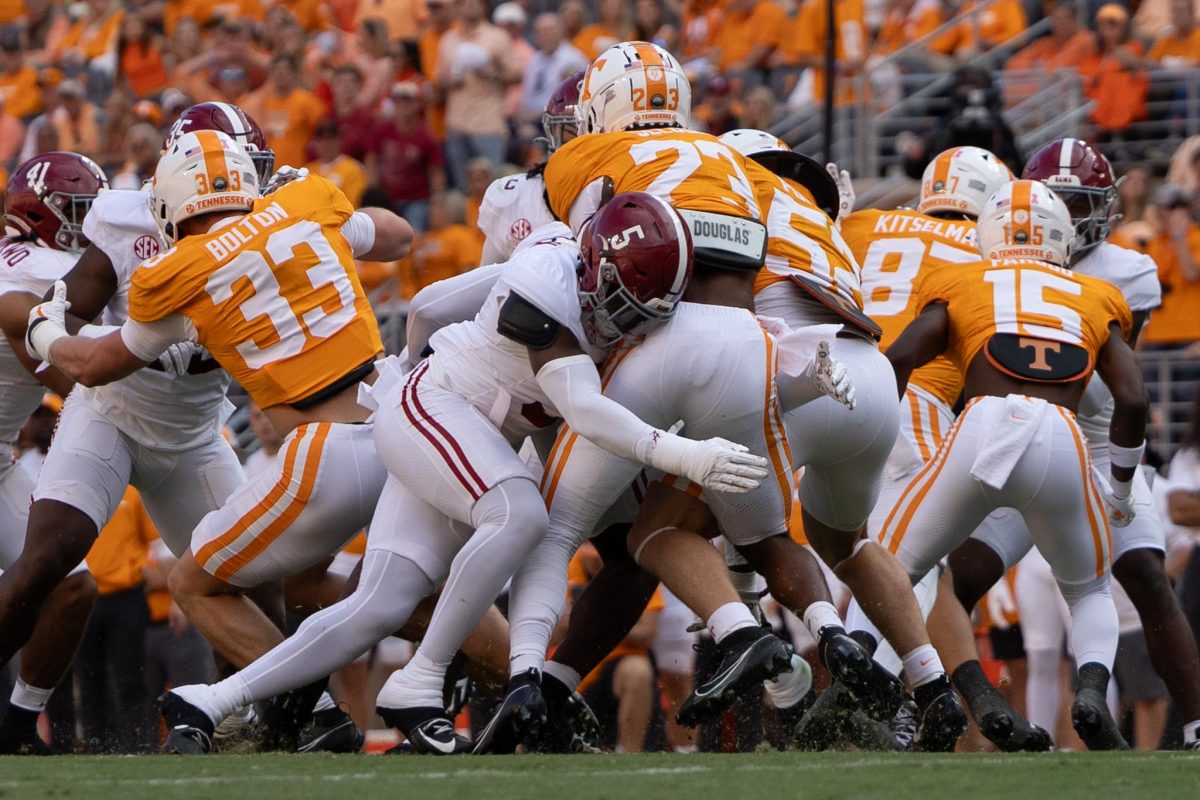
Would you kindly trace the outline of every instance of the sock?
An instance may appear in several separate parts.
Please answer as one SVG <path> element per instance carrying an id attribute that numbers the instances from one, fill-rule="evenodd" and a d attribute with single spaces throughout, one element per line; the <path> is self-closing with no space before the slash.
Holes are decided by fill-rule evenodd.
<path id="1" fill-rule="evenodd" d="M 313 709 L 314 713 L 328 710 L 336 708 L 337 705 L 329 693 L 327 691 L 322 693 L 320 697 L 315 704 Z"/>
<path id="2" fill-rule="evenodd" d="M 539 657 L 534 654 L 523 654 L 512 657 L 510 661 L 510 678 L 514 677 L 532 670 L 540 673 L 544 668 L 544 657 Z"/>
<path id="3" fill-rule="evenodd" d="M 442 707 L 443 699 L 444 670 L 418 649 L 406 666 L 391 675 L 379 692 L 377 703 L 381 707 L 391 709 Z"/>
<path id="4" fill-rule="evenodd" d="M 240 672 L 210 686 L 178 687 L 172 691 L 203 710 L 217 723 L 230 714 L 253 702 L 253 698 Z M 200 691 L 194 695 L 180 690 L 195 689 Z"/>
<path id="5" fill-rule="evenodd" d="M 544 685 L 546 684 L 545 675 L 555 679 L 566 687 L 568 694 L 575 692 L 582 678 L 579 673 L 570 667 L 555 661 L 547 661 L 544 667 Z"/>
<path id="6" fill-rule="evenodd" d="M 13 706 L 26 710 L 40 713 L 44 710 L 54 689 L 44 689 L 31 686 L 18 678 L 12 692 L 10 701 Z"/>
<path id="7" fill-rule="evenodd" d="M 924 644 L 903 656 L 904 673 L 914 690 L 944 674 L 944 669 L 936 650 L 929 644 Z"/>
<path id="8" fill-rule="evenodd" d="M 742 602 L 732 602 L 721 606 L 711 615 L 707 622 L 708 629 L 718 645 L 732 632 L 751 627 L 757 627 L 757 623 L 748 608 Z"/>
<path id="9" fill-rule="evenodd" d="M 742 602 L 749 604 L 757 604 L 761 599 L 765 583 L 748 565 L 744 567 L 729 568 L 729 577 Z"/>
<path id="10" fill-rule="evenodd" d="M 812 686 L 812 671 L 807 661 L 797 654 L 793 654 L 791 660 L 792 669 L 764 682 L 764 687 L 769 704 L 778 710 L 784 710 L 792 707 L 801 701 L 808 693 Z"/>
<path id="11" fill-rule="evenodd" d="M 975 698 L 993 691 L 998 691 L 991 684 L 983 670 L 979 661 L 974 660 L 963 663 L 956 669 L 951 677 L 953 684 L 967 700 L 969 704 Z"/>
<path id="12" fill-rule="evenodd" d="M 807 607 L 803 614 L 803 621 L 815 640 L 820 640 L 822 630 L 828 628 L 843 629 L 842 621 L 835 607 L 827 601 L 818 601 Z"/>
<path id="13" fill-rule="evenodd" d="M 1183 727 L 1183 733 L 1185 746 L 1200 740 L 1200 720 L 1196 720 L 1186 723 Z"/>

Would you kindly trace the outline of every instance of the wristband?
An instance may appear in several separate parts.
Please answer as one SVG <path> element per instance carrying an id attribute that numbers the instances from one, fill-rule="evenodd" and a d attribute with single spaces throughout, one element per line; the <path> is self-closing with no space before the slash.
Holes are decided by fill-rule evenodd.
<path id="1" fill-rule="evenodd" d="M 1145 448 L 1145 441 L 1133 448 L 1120 446 L 1115 444 L 1110 441 L 1109 448 L 1110 465 L 1114 467 L 1119 467 L 1136 469 L 1141 463 Z"/>
<path id="2" fill-rule="evenodd" d="M 26 348 L 31 356 L 50 363 L 50 348 L 58 340 L 69 336 L 66 330 L 59 324 L 53 320 L 44 317 L 34 320 L 29 326 L 26 333 Z"/>
<path id="3" fill-rule="evenodd" d="M 1121 480 L 1110 474 L 1109 479 L 1110 486 L 1112 487 L 1112 493 L 1115 498 L 1122 500 L 1129 498 L 1132 487 L 1132 479 L 1128 480 Z"/>

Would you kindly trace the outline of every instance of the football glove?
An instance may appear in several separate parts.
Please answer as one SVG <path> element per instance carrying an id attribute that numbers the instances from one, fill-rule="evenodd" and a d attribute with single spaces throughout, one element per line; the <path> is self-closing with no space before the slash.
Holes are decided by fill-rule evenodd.
<path id="1" fill-rule="evenodd" d="M 50 363 L 49 354 L 52 343 L 69 335 L 65 328 L 65 315 L 71 304 L 66 298 L 67 289 L 64 281 L 59 280 L 54 283 L 52 298 L 33 307 L 29 314 L 25 339 L 27 351 L 31 357 Z"/>

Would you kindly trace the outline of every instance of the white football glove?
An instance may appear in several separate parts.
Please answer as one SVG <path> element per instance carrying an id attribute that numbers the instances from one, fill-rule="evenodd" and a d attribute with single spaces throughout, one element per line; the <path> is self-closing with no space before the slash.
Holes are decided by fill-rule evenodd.
<path id="1" fill-rule="evenodd" d="M 69 335 L 65 328 L 65 315 L 71 304 L 66 298 L 67 289 L 64 281 L 60 280 L 55 282 L 51 300 L 43 302 L 33 307 L 29 314 L 25 339 L 27 351 L 31 357 L 49 363 L 49 351 L 54 342 Z"/>
<path id="2" fill-rule="evenodd" d="M 719 438 L 704 440 L 683 440 L 690 443 L 683 460 L 683 474 L 690 480 L 710 490 L 731 493 L 745 493 L 756 489 L 769 474 L 767 460 L 749 452 L 745 446 Z"/>
<path id="3" fill-rule="evenodd" d="M 837 164 L 831 162 L 826 165 L 826 169 L 837 185 L 839 200 L 838 212 L 836 219 L 841 220 L 853 212 L 856 200 L 856 195 L 849 172 L 845 170 L 840 170 Z"/>
<path id="4" fill-rule="evenodd" d="M 848 372 L 841 362 L 832 357 L 830 343 L 823 341 L 818 344 L 817 356 L 812 366 L 814 379 L 822 392 L 852 410 L 856 407 L 856 393 Z"/>
<path id="5" fill-rule="evenodd" d="M 186 375 L 193 356 L 202 349 L 191 341 L 184 341 L 172 345 L 158 357 L 158 362 L 165 373 L 176 376 Z"/>
<path id="6" fill-rule="evenodd" d="M 1115 487 L 1103 473 L 1093 466 L 1092 470 L 1093 478 L 1100 492 L 1102 500 L 1106 508 L 1109 521 L 1113 527 L 1125 527 L 1129 525 L 1136 515 L 1131 490 L 1131 485 L 1124 487 L 1123 496 L 1121 490 Z"/>
<path id="7" fill-rule="evenodd" d="M 991 622 L 996 629 L 1005 630 L 1010 627 L 1008 615 L 1017 613 L 1018 607 L 1006 578 L 1003 577 L 990 588 L 985 597 L 986 608 Z"/>
<path id="8" fill-rule="evenodd" d="M 309 169 L 306 167 L 296 168 L 286 165 L 278 168 L 269 180 L 263 189 L 261 194 L 266 195 L 274 192 L 286 185 L 296 180 L 303 179 L 309 175 Z"/>

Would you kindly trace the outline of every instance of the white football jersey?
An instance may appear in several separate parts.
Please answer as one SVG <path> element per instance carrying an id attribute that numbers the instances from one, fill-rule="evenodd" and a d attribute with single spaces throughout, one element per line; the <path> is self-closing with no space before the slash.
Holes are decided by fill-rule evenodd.
<path id="1" fill-rule="evenodd" d="M 135 440 L 150 447 L 169 450 L 186 449 L 217 437 L 234 406 L 225 397 L 231 378 L 220 368 L 200 375 L 173 376 L 159 371 L 144 369 L 114 383 L 92 388 L 77 386 L 73 392 Z M 103 312 L 102 323 L 121 326 L 127 319 L 128 299 L 132 273 L 141 262 L 156 255 L 163 249 L 158 229 L 150 210 L 147 192 L 129 190 L 108 190 L 98 195 L 84 221 L 84 234 L 110 258 L 117 278 L 117 292 Z"/>
<path id="2" fill-rule="evenodd" d="M 555 222 L 537 229 L 518 245 L 475 319 L 442 328 L 430 337 L 429 378 L 434 383 L 465 398 L 509 437 L 522 437 L 546 426 L 546 418 L 559 416 L 536 381 L 525 346 L 498 333 L 499 311 L 511 293 L 516 293 L 571 332 L 594 359 L 603 352 L 591 349 L 584 333 L 577 285 L 578 245 L 565 224 Z"/>
<path id="3" fill-rule="evenodd" d="M 535 229 L 555 221 L 546 203 L 544 182 L 540 174 L 531 176 L 526 173 L 519 173 L 497 179 L 488 187 L 480 206 L 477 225 L 485 237 L 484 258 L 482 263 L 487 264 L 508 260 L 517 246 Z"/>
<path id="4" fill-rule="evenodd" d="M 1104 241 L 1072 267 L 1073 271 L 1105 280 L 1120 288 L 1133 313 L 1147 312 L 1161 305 L 1162 298 L 1156 263 L 1148 256 Z M 1093 459 L 1106 464 L 1108 460 L 1109 427 L 1115 408 L 1111 393 L 1098 374 L 1094 374 L 1085 391 L 1077 421 L 1088 440 Z"/>
<path id="5" fill-rule="evenodd" d="M 4 238 L 0 243 L 0 295 L 15 291 L 28 292 L 42 297 L 54 283 L 71 269 L 78 255 L 41 246 L 28 242 L 15 242 Z M 12 445 L 16 442 L 21 428 L 41 402 L 46 390 L 24 367 L 4 337 L 0 337 L 0 443 Z"/>

